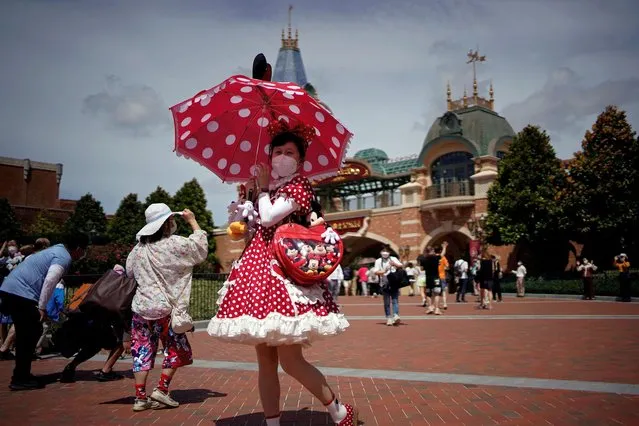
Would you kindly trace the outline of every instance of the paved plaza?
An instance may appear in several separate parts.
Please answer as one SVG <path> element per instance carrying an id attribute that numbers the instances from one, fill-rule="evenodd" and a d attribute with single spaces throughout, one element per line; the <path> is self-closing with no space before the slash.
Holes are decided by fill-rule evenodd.
<path id="1" fill-rule="evenodd" d="M 395 328 L 385 326 L 381 299 L 343 296 L 340 300 L 352 326 L 344 335 L 318 343 L 307 351 L 308 359 L 323 370 L 342 400 L 355 403 L 360 409 L 361 425 L 639 425 L 639 304 L 602 301 L 587 302 L 576 299 L 506 298 L 491 311 L 479 311 L 474 304 L 450 303 L 448 311 L 441 317 L 425 316 L 415 297 L 402 297 L 399 302 L 403 323 Z M 131 411 L 134 391 L 131 375 L 119 382 L 99 383 L 91 372 L 101 367 L 100 357 L 81 366 L 76 384 L 61 384 L 55 381 L 66 361 L 56 357 L 34 362 L 34 374 L 47 376 L 50 383 L 44 390 L 13 392 L 7 388 L 13 362 L 0 361 L 0 423 L 10 425 L 263 425 L 263 417 L 258 395 L 255 356 L 251 347 L 221 343 L 212 339 L 203 331 L 197 331 L 192 340 L 196 364 L 179 371 L 171 386 L 174 398 L 182 404 L 179 408 L 135 413 Z M 322 405 L 296 382 L 282 374 L 283 425 L 332 425 Z M 117 363 L 116 370 L 125 371 L 130 368 L 130 358 Z M 159 378 L 159 369 L 151 375 L 150 388 Z"/>

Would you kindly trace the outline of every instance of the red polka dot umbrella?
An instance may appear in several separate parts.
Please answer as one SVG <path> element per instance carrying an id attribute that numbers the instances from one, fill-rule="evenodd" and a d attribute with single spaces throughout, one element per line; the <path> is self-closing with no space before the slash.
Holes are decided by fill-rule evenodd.
<path id="1" fill-rule="evenodd" d="M 266 129 L 275 120 L 283 120 L 292 128 L 299 124 L 315 127 L 315 135 L 310 142 L 303 166 L 303 172 L 310 180 L 335 175 L 341 166 L 352 135 L 332 114 L 295 83 L 268 82 L 237 75 L 208 90 L 199 93 L 191 98 L 171 107 L 175 130 L 175 150 L 178 154 L 195 160 L 212 171 L 225 182 L 244 182 L 253 176 L 254 166 L 262 162 L 267 163 L 271 137 Z"/>

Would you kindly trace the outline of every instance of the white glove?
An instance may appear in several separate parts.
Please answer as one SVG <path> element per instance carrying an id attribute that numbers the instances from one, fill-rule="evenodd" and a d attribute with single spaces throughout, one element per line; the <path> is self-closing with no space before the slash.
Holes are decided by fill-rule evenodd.
<path id="1" fill-rule="evenodd" d="M 341 239 L 339 235 L 330 227 L 327 227 L 325 231 L 321 234 L 321 236 L 326 244 L 334 244 Z"/>

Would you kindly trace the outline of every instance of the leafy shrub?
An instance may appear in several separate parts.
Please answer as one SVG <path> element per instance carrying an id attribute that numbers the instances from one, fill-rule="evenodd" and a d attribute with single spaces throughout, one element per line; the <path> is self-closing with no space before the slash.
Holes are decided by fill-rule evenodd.
<path id="1" fill-rule="evenodd" d="M 107 270 L 113 268 L 117 263 L 125 267 L 126 259 L 132 247 L 128 245 L 113 244 L 102 246 L 93 245 L 89 247 L 86 256 L 74 262 L 68 272 L 69 275 L 91 275 L 95 274 L 100 275 L 104 274 Z"/>
<path id="2" fill-rule="evenodd" d="M 582 280 L 578 278 L 566 279 L 545 279 L 542 277 L 527 277 L 525 283 L 526 293 L 539 294 L 563 294 L 578 295 L 583 294 L 583 285 Z M 596 273 L 593 278 L 595 294 L 603 296 L 618 296 L 620 292 L 620 284 L 618 278 L 618 273 L 613 271 L 605 271 L 600 273 Z M 632 297 L 639 297 L 639 270 L 632 271 L 630 276 L 632 293 Z M 509 274 L 502 282 L 502 292 L 516 292 L 515 278 Z"/>

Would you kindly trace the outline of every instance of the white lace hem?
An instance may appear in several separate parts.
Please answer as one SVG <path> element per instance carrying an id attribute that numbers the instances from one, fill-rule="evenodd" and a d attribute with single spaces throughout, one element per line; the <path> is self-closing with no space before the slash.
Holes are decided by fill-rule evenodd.
<path id="1" fill-rule="evenodd" d="M 260 319 L 246 315 L 235 318 L 219 318 L 215 317 L 210 320 L 207 330 L 209 335 L 224 341 L 243 344 L 254 345 L 265 343 L 270 346 L 276 346 L 296 344 L 309 345 L 313 342 L 325 337 L 337 335 L 345 331 L 350 325 L 342 313 L 331 313 L 325 316 L 319 316 L 311 310 L 305 314 L 293 317 L 289 317 L 276 312 L 271 312 L 264 319 Z"/>

